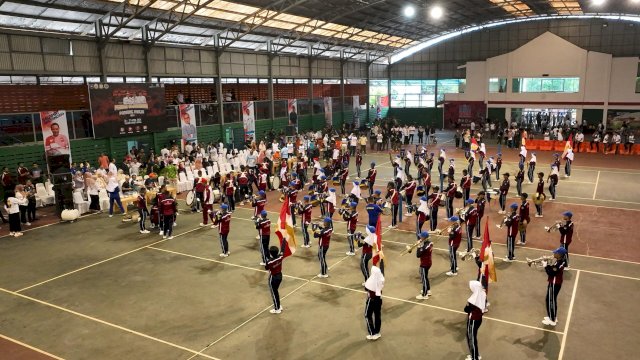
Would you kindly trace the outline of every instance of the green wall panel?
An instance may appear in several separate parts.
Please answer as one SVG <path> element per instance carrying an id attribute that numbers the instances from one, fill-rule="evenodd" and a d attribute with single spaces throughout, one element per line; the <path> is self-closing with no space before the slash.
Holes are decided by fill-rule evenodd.
<path id="1" fill-rule="evenodd" d="M 487 112 L 488 119 L 501 121 L 506 119 L 506 109 L 504 108 L 489 108 L 488 107 Z"/>
<path id="2" fill-rule="evenodd" d="M 396 118 L 400 124 L 413 124 L 425 126 L 431 126 L 442 127 L 443 108 L 390 108 L 387 116 Z"/>
<path id="3" fill-rule="evenodd" d="M 604 113 L 604 109 L 583 109 L 582 120 L 587 122 L 589 125 L 593 125 L 601 123 L 603 118 Z"/>

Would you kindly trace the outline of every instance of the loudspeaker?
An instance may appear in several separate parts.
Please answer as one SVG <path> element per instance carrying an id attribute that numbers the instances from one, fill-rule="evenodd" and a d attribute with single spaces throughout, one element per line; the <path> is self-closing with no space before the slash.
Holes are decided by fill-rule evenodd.
<path id="1" fill-rule="evenodd" d="M 59 217 L 63 210 L 70 209 L 74 209 L 73 196 L 73 182 L 60 182 L 56 184 L 55 183 L 53 189 L 55 193 L 56 203 L 56 213 Z"/>
<path id="2" fill-rule="evenodd" d="M 56 155 L 47 157 L 47 162 L 49 169 L 50 174 L 61 174 L 70 173 L 70 155 Z"/>

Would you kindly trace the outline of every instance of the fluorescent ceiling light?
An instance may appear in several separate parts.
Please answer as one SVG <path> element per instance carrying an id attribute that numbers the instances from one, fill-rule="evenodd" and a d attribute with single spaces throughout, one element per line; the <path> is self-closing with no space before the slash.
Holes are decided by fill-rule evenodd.
<path id="1" fill-rule="evenodd" d="M 408 5 L 403 9 L 403 13 L 406 17 L 410 18 L 414 16 L 416 11 L 414 7 L 412 5 Z"/>

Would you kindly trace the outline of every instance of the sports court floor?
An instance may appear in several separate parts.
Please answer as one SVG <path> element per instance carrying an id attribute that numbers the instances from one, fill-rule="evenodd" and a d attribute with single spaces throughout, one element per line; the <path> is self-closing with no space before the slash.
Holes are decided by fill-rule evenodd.
<path id="1" fill-rule="evenodd" d="M 285 277 L 280 289 L 284 311 L 279 316 L 268 313 L 271 305 L 266 273 L 262 269 L 249 206 L 239 207 L 233 215 L 230 238 L 231 256 L 221 260 L 216 230 L 198 227 L 202 214 L 191 214 L 183 203 L 173 240 L 164 240 L 155 233 L 139 235 L 136 223 L 124 223 L 104 215 L 89 215 L 72 224 L 55 224 L 29 229 L 22 238 L 0 237 L 0 359 L 9 359 L 343 359 L 410 359 L 428 356 L 435 359 L 464 359 L 467 353 L 463 307 L 469 294 L 468 281 L 476 277 L 477 266 L 472 262 L 460 262 L 460 276 L 447 278 L 448 258 L 445 239 L 434 237 L 436 249 L 430 275 L 433 297 L 417 302 L 420 285 L 416 255 L 399 256 L 405 245 L 413 243 L 414 218 L 404 218 L 398 229 L 388 230 L 389 217 L 383 217 L 386 285 L 383 293 L 382 338 L 375 342 L 367 342 L 363 314 L 365 298 L 358 257 L 346 257 L 345 223 L 337 221 L 328 256 L 330 278 L 315 278 L 320 269 L 315 250 L 301 248 L 283 264 Z M 635 182 L 640 174 L 640 160 L 636 157 L 577 153 L 572 178 L 560 180 L 557 202 L 544 202 L 544 219 L 532 218 L 526 248 L 516 247 L 516 263 L 501 262 L 505 254 L 506 231 L 494 227 L 503 219 L 494 200 L 487 211 L 497 264 L 499 282 L 489 285 L 491 306 L 479 331 L 479 347 L 484 359 L 600 359 L 627 358 L 635 352 L 640 325 L 636 302 L 640 291 L 640 236 L 635 227 L 640 210 L 640 192 Z M 559 244 L 558 233 L 547 234 L 542 227 L 553 223 L 565 209 L 575 213 L 576 231 L 571 249 L 571 267 L 559 296 L 559 321 L 555 329 L 542 325 L 547 276 L 540 270 L 527 267 L 525 259 L 546 255 Z M 386 152 L 365 156 L 365 165 L 375 159 L 383 179 L 392 177 Z M 505 160 L 504 170 L 514 174 L 518 151 L 502 149 Z M 280 205 L 277 192 L 267 194 L 273 223 Z M 538 152 L 539 169 L 546 173 L 553 153 Z M 450 157 L 461 163 L 464 153 L 453 149 L 450 142 L 444 144 Z M 360 223 L 366 222 L 366 213 L 360 205 Z M 534 185 L 524 185 L 524 192 L 535 193 Z M 515 184 L 510 202 L 516 201 Z M 480 189 L 474 185 L 472 195 Z"/>

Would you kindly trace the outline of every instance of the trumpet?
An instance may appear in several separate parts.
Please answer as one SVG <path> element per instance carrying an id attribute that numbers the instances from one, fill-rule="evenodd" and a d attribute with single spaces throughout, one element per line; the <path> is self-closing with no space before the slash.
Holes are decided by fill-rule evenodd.
<path id="1" fill-rule="evenodd" d="M 473 248 L 469 251 L 461 252 L 459 252 L 459 255 L 463 261 L 470 260 L 475 258 L 479 256 L 481 250 Z"/>
<path id="2" fill-rule="evenodd" d="M 562 223 L 562 221 L 561 220 L 557 220 L 552 226 L 545 226 L 544 229 L 549 233 L 553 231 L 558 231 Z"/>
<path id="3" fill-rule="evenodd" d="M 502 229 L 505 225 L 509 225 L 509 216 L 505 216 L 500 224 L 496 224 L 496 227 Z"/>
<path id="4" fill-rule="evenodd" d="M 454 226 L 455 225 L 451 225 L 443 229 L 437 229 L 430 233 L 431 235 L 440 236 L 444 236 L 448 235 L 449 232 L 451 232 Z"/>
<path id="5" fill-rule="evenodd" d="M 532 265 L 536 267 L 543 267 L 543 262 L 546 262 L 551 264 L 555 263 L 555 258 L 552 256 L 543 256 L 535 259 L 531 259 L 527 258 L 526 259 L 527 264 L 530 268 Z"/>
<path id="6" fill-rule="evenodd" d="M 313 232 L 317 234 L 322 227 L 323 226 L 319 223 L 315 222 L 310 224 Z"/>
<path id="7" fill-rule="evenodd" d="M 415 249 L 422 244 L 423 241 L 422 240 L 418 240 L 418 241 L 411 245 L 407 245 L 405 246 L 405 250 L 402 251 L 400 255 L 403 256 L 407 254 L 409 254 Z"/>

